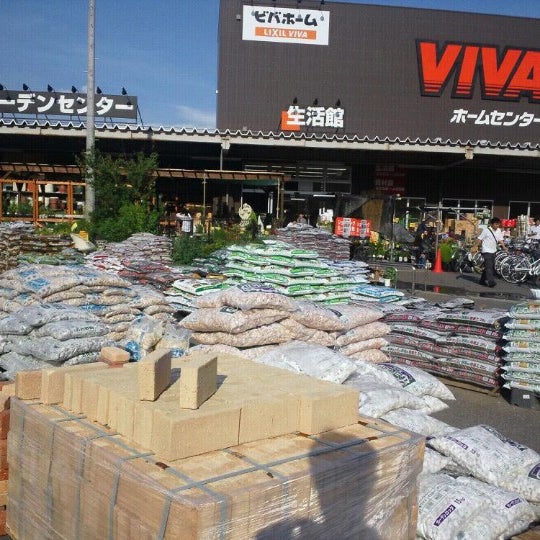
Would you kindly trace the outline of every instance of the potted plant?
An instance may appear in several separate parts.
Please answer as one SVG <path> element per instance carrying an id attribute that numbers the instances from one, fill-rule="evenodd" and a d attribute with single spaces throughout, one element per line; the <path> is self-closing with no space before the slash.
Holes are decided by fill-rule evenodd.
<path id="1" fill-rule="evenodd" d="M 391 266 L 386 268 L 383 275 L 384 283 L 385 286 L 389 287 L 393 285 L 396 286 L 397 282 L 397 269 Z"/>

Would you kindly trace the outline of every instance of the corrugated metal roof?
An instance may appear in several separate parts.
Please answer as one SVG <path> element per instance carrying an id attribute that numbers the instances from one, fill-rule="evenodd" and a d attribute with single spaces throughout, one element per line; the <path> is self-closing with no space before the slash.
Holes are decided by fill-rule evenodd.
<path id="1" fill-rule="evenodd" d="M 319 146 L 352 145 L 388 145 L 411 151 L 433 151 L 434 147 L 440 151 L 450 151 L 470 146 L 476 150 L 482 149 L 488 153 L 492 150 L 508 150 L 520 152 L 540 152 L 540 142 L 513 143 L 496 141 L 429 138 L 414 138 L 362 137 L 357 135 L 272 132 L 186 128 L 159 126 L 147 126 L 138 124 L 116 123 L 111 124 L 106 123 L 96 125 L 95 130 L 96 137 L 119 136 L 126 134 L 128 138 L 150 137 L 154 138 L 178 138 L 178 140 L 191 140 L 195 138 L 202 138 L 207 142 L 221 143 L 224 138 L 228 138 L 232 142 L 240 142 L 248 140 L 252 143 L 278 142 L 302 145 L 309 141 Z M 79 121 L 47 121 L 28 119 L 11 119 L 1 118 L 0 123 L 0 134 L 7 131 L 3 128 L 18 130 L 60 131 L 65 135 L 81 136 L 86 130 L 86 123 Z"/>

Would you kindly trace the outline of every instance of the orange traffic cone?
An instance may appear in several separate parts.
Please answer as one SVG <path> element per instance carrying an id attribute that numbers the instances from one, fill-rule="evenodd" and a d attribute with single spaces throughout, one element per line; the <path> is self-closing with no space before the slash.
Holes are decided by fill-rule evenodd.
<path id="1" fill-rule="evenodd" d="M 442 249 L 438 248 L 434 265 L 433 270 L 434 273 L 441 273 L 443 272 L 442 263 L 441 250 Z"/>

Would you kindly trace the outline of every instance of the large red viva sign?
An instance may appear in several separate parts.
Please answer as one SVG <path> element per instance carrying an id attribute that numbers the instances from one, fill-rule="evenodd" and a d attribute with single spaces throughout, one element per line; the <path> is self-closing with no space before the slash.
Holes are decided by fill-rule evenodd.
<path id="1" fill-rule="evenodd" d="M 471 99 L 476 81 L 480 89 L 482 98 L 506 101 L 517 101 L 524 96 L 532 103 L 540 103 L 540 50 L 507 47 L 502 53 L 497 46 L 450 42 L 439 47 L 438 42 L 417 40 L 417 53 L 421 90 L 423 96 L 440 96 L 449 82 L 453 79 L 452 97 Z"/>

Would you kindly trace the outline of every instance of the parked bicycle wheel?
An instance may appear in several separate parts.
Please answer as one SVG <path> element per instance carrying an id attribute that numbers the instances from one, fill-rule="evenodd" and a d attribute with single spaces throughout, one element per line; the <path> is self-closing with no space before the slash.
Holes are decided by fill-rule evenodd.
<path id="1" fill-rule="evenodd" d="M 450 267 L 453 272 L 472 272 L 471 268 L 467 250 L 462 248 L 458 248 L 452 255 Z"/>
<path id="2" fill-rule="evenodd" d="M 495 256 L 495 261 L 494 265 L 495 271 L 497 275 L 501 276 L 501 266 L 504 261 L 511 255 L 508 251 L 502 250 L 497 251 L 497 252 Z"/>
<path id="3" fill-rule="evenodd" d="M 529 271 L 531 270 L 531 263 L 529 259 L 523 256 L 511 256 L 505 259 L 501 265 L 501 277 L 506 281 L 510 283 L 517 283 L 525 281 L 529 275 Z"/>
<path id="4" fill-rule="evenodd" d="M 477 252 L 471 255 L 471 264 L 475 272 L 480 274 L 483 272 L 484 266 L 484 260 L 480 252 Z"/>

